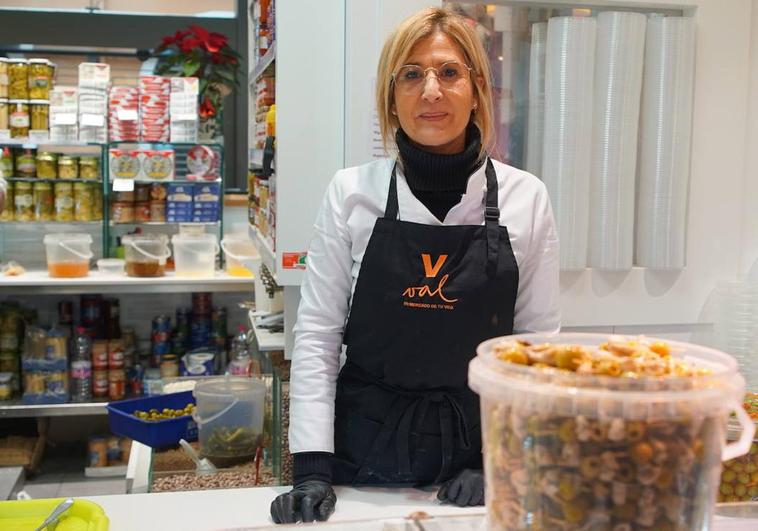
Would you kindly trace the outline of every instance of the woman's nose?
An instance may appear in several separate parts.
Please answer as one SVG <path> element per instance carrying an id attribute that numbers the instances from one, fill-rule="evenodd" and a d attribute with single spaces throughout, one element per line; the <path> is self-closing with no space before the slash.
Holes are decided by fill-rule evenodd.
<path id="1" fill-rule="evenodd" d="M 422 95 L 423 99 L 430 102 L 436 102 L 441 98 L 442 94 L 440 90 L 439 80 L 433 71 L 429 71 L 425 76 Z"/>

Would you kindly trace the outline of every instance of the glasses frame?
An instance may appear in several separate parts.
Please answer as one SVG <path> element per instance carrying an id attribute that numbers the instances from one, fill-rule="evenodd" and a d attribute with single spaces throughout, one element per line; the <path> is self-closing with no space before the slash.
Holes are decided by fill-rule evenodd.
<path id="1" fill-rule="evenodd" d="M 442 63 L 437 67 L 431 66 L 422 70 L 423 77 L 421 78 L 422 82 L 419 86 L 422 87 L 425 85 L 429 70 L 434 71 L 435 77 L 442 88 L 444 85 L 439 75 L 439 70 L 443 68 L 448 64 L 453 63 L 463 66 L 468 70 L 469 80 L 474 69 L 470 66 L 457 60 L 452 60 L 450 61 L 446 61 Z M 410 63 L 399 66 L 396 71 L 391 74 L 391 78 L 390 85 L 393 86 L 398 87 L 397 76 L 403 68 L 411 66 L 421 68 L 421 65 Z"/>

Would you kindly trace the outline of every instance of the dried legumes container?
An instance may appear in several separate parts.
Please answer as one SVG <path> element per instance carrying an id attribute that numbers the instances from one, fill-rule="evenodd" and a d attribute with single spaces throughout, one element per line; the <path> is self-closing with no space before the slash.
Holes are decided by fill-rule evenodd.
<path id="1" fill-rule="evenodd" d="M 526 334 L 488 340 L 480 345 L 468 371 L 470 386 L 481 395 L 488 528 L 496 530 L 597 529 L 621 531 L 644 529 L 693 531 L 709 529 L 723 461 L 744 454 L 749 450 L 755 427 L 740 405 L 745 386 L 734 359 L 724 353 L 690 344 L 595 334 Z M 727 418 L 733 411 L 743 429 L 738 441 L 725 446 Z"/>

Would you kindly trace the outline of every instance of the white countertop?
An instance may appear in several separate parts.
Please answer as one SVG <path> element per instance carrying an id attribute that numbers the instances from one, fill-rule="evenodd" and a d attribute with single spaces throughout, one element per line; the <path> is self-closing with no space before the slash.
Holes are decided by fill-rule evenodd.
<path id="1" fill-rule="evenodd" d="M 280 493 L 288 491 L 291 487 L 262 487 L 258 488 L 182 492 L 84 497 L 102 506 L 110 521 L 110 531 L 156 530 L 167 531 L 205 531 L 273 525 L 269 513 L 271 501 Z M 436 499 L 436 490 L 336 487 L 337 501 L 336 509 L 329 522 L 373 519 L 402 518 L 415 511 L 424 511 L 433 516 L 462 515 L 484 515 L 484 507 L 464 508 L 440 504 Z"/>

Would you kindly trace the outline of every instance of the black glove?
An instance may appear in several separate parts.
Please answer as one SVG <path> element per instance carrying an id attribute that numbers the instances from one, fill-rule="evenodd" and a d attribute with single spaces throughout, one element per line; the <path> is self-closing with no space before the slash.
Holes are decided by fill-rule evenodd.
<path id="1" fill-rule="evenodd" d="M 294 523 L 300 520 L 306 523 L 316 521 L 326 521 L 334 511 L 336 503 L 336 495 L 330 483 L 325 481 L 317 480 L 307 480 L 295 486 L 290 492 L 279 495 L 272 503 L 270 510 L 272 518 L 275 523 Z"/>
<path id="2" fill-rule="evenodd" d="M 459 474 L 442 485 L 439 490 L 437 496 L 439 500 L 453 503 L 461 507 L 484 505 L 484 478 L 482 470 L 463 469 Z"/>

